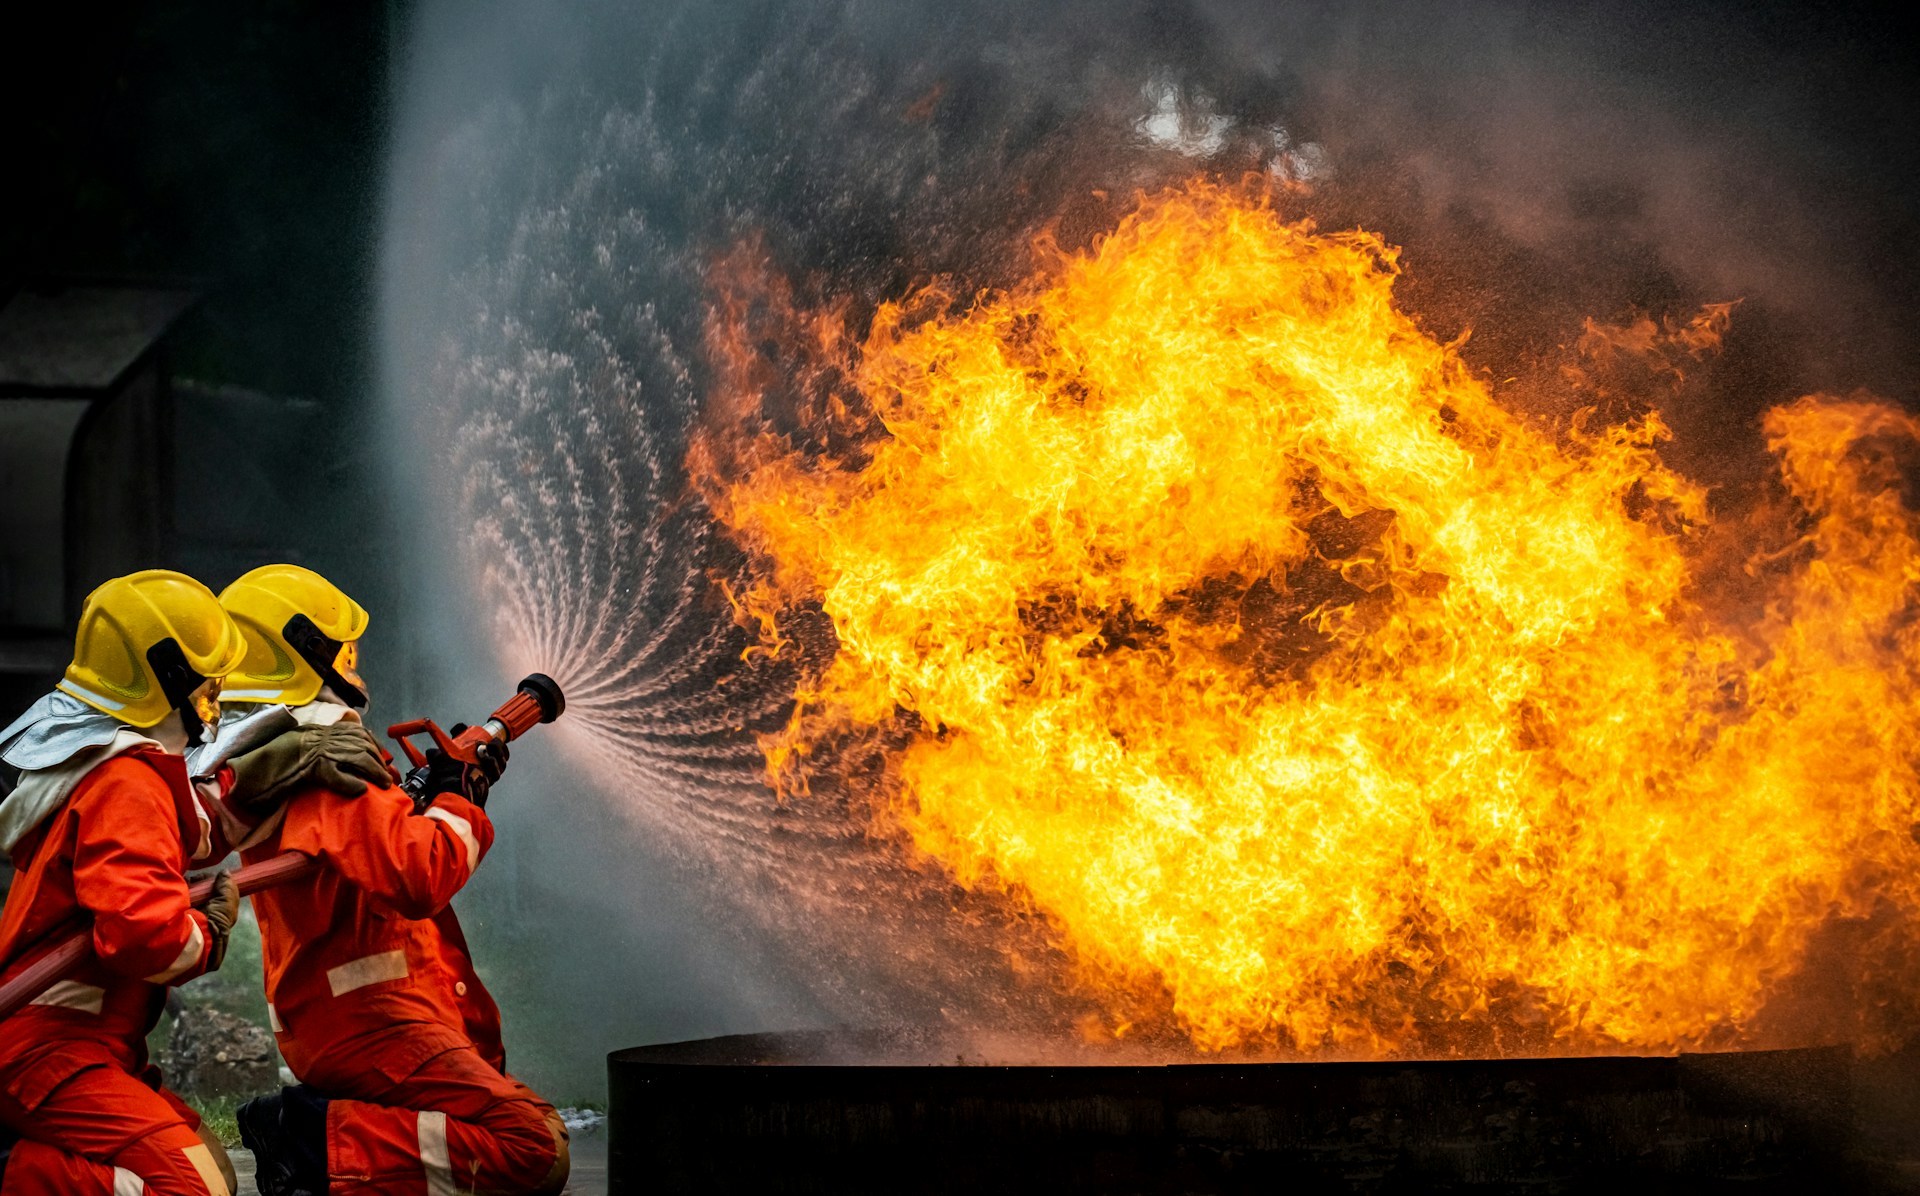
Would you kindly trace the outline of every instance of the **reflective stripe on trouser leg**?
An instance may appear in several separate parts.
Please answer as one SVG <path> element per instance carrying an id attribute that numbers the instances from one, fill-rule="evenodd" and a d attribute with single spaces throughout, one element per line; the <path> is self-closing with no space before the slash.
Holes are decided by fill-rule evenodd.
<path id="1" fill-rule="evenodd" d="M 16 1143 L 5 1168 L 8 1190 L 69 1196 L 227 1196 L 228 1188 L 214 1163 L 218 1156 L 189 1123 L 194 1116 L 177 1098 L 124 1071 L 110 1043 L 88 1039 L 70 1039 L 57 1043 L 62 1066 L 77 1068 L 30 1111 L 22 1107 L 6 1083 L 0 1083 L 0 1121 L 13 1126 L 32 1125 L 36 1139 Z M 19 1073 L 0 1063 L 0 1079 L 18 1086 Z"/>
<path id="2" fill-rule="evenodd" d="M 418 1114 L 417 1134 L 419 1155 L 426 1177 L 428 1196 L 454 1196 L 456 1189 L 453 1183 L 446 1131 L 446 1114 L 434 1111 L 423 1111 Z"/>
<path id="3" fill-rule="evenodd" d="M 207 1169 L 193 1178 L 180 1173 L 159 1177 L 161 1187 L 150 1187 L 139 1170 L 90 1160 L 38 1142 L 26 1141 L 14 1144 L 12 1157 L 6 1160 L 4 1190 L 69 1196 L 154 1196 L 158 1193 L 177 1193 L 181 1196 L 232 1196 L 209 1151 L 202 1147 Z"/>
<path id="4" fill-rule="evenodd" d="M 389 1196 L 395 1192 L 449 1191 L 437 1185 L 442 1168 L 454 1191 L 489 1193 L 552 1193 L 561 1187 L 551 1178 L 565 1174 L 557 1158 L 564 1131 L 548 1106 L 526 1088 L 490 1067 L 470 1045 L 442 1051 L 420 1065 L 406 1080 L 396 1082 L 381 1073 L 375 1062 L 406 1049 L 438 1045 L 429 1037 L 402 1027 L 365 1041 L 359 1049 L 332 1054 L 324 1061 L 330 1071 L 306 1076 L 306 1081 L 339 1094 L 327 1107 L 328 1163 L 333 1196 Z"/>
<path id="5" fill-rule="evenodd" d="M 32 1140 L 20 1140 L 13 1143 L 10 1156 L 0 1162 L 0 1191 L 37 1196 L 118 1196 L 122 1192 L 140 1193 L 142 1189 L 137 1175 L 109 1165 L 96 1162 Z M 132 1176 L 132 1187 L 122 1187 L 122 1176 Z"/>

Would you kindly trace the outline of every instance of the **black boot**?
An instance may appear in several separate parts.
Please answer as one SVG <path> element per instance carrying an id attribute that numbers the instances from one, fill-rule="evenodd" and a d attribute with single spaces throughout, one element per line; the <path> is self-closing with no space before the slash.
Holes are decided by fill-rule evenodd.
<path id="1" fill-rule="evenodd" d="M 302 1084 L 247 1102 L 236 1111 L 236 1118 L 244 1146 L 253 1153 L 256 1163 L 256 1183 L 262 1196 L 328 1196 L 325 1126 L 328 1101 Z"/>

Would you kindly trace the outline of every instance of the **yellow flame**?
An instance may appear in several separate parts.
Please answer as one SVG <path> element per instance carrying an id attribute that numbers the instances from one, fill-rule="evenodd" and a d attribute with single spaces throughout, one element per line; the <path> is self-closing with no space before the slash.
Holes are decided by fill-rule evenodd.
<path id="1" fill-rule="evenodd" d="M 716 511 L 762 565 L 744 618 L 774 642 L 778 610 L 817 601 L 839 637 L 831 666 L 804 682 L 793 724 L 764 743 L 775 779 L 803 780 L 809 751 L 848 728 L 904 727 L 897 786 L 879 815 L 968 886 L 1001 886 L 1046 914 L 1119 1024 L 1157 1001 L 1200 1048 L 1256 1044 L 1380 1053 L 1448 1041 L 1446 1026 L 1515 1025 L 1538 1042 L 1665 1049 L 1737 1040 L 1836 919 L 1893 919 L 1875 950 L 1910 954 L 1920 855 L 1916 842 L 1916 519 L 1873 443 L 1920 440 L 1920 422 L 1871 399 L 1804 398 L 1765 417 L 1797 544 L 1751 545 L 1764 615 L 1715 614 L 1701 598 L 1698 559 L 1712 519 L 1704 491 L 1662 464 L 1658 415 L 1604 428 L 1541 429 L 1502 409 L 1482 380 L 1395 306 L 1396 251 L 1368 232 L 1323 234 L 1234 189 L 1196 182 L 1149 199 L 1088 253 L 1053 256 L 1026 285 L 960 305 L 936 291 L 881 308 L 845 377 L 885 429 L 857 453 L 821 454 L 769 435 L 729 466 L 708 438 L 692 457 Z M 1695 356 L 1718 338 L 1724 305 L 1663 336 Z"/>

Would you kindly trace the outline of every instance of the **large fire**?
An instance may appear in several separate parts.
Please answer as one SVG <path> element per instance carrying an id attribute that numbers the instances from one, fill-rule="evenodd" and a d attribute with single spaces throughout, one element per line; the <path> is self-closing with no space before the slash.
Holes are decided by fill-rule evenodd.
<path id="1" fill-rule="evenodd" d="M 1150 198 L 1086 253 L 1049 250 L 1027 283 L 963 301 L 934 289 L 880 309 L 862 343 L 800 383 L 814 398 L 797 423 L 708 433 L 692 451 L 712 507 L 757 562 L 756 582 L 731 594 L 770 652 L 785 650 L 791 613 L 814 605 L 830 619 L 838 649 L 802 683 L 792 725 L 764 743 L 771 776 L 792 801 L 850 736 L 882 744 L 889 760 L 873 816 L 968 886 L 996 886 L 1043 914 L 1104 1006 L 1108 1034 L 1158 1015 L 1205 1050 L 1244 1046 L 1360 1053 L 1511 1046 L 1660 1050 L 1748 1041 L 1840 926 L 1854 998 L 1915 952 L 1920 855 L 1916 842 L 1920 525 L 1894 461 L 1920 441 L 1920 420 L 1870 398 L 1803 397 L 1765 415 L 1776 497 L 1731 529 L 1704 489 L 1663 464 L 1658 413 L 1551 426 L 1503 407 L 1492 384 L 1395 306 L 1396 251 L 1366 232 L 1322 234 L 1245 189 L 1194 182 Z M 1613 353 L 1705 353 L 1729 315 L 1721 306 L 1688 323 L 1588 332 Z M 768 399 L 765 376 L 724 369 L 729 413 Z M 834 359 L 847 335 L 830 312 L 807 323 L 820 355 Z M 715 324 L 720 360 L 744 353 L 724 308 Z"/>

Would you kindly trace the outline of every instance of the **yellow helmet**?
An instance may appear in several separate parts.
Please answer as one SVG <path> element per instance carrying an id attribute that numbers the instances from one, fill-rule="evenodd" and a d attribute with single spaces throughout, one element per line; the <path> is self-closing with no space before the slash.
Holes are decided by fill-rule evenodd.
<path id="1" fill-rule="evenodd" d="M 209 589 L 189 576 L 169 570 L 145 570 L 105 582 L 88 595 L 81 611 L 73 659 L 57 688 L 123 723 L 136 728 L 152 727 L 178 708 L 191 742 L 198 742 L 199 723 L 218 714 L 210 704 L 196 707 L 195 696 L 208 681 L 221 679 L 239 665 L 245 650 L 240 631 Z"/>
<path id="2" fill-rule="evenodd" d="M 331 687 L 339 699 L 356 708 L 366 704 L 365 687 L 357 672 L 357 643 L 370 621 L 366 611 L 337 587 L 312 570 L 291 563 L 260 566 L 237 579 L 221 593 L 218 600 L 239 627 L 246 644 L 245 659 L 231 677 L 222 697 L 225 701 L 303 705 L 314 700 L 323 685 Z"/>

